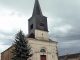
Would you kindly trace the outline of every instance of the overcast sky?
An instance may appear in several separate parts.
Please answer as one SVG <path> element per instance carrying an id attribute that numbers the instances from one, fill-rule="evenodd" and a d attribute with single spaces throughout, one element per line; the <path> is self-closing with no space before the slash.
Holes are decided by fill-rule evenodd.
<path id="1" fill-rule="evenodd" d="M 79 18 L 80 14 L 80 0 L 39 0 L 42 11 L 44 16 L 48 17 L 48 25 L 49 33 L 49 37 L 55 41 L 59 42 L 58 43 L 58 47 L 59 55 L 63 55 L 68 53 L 69 54 L 76 53 L 80 52 L 80 16 Z M 27 36 L 28 32 L 28 20 L 32 15 L 34 4 L 35 0 L 0 0 L 0 53 L 5 50 L 10 46 L 11 46 L 15 36 L 15 34 L 21 29 Z"/>

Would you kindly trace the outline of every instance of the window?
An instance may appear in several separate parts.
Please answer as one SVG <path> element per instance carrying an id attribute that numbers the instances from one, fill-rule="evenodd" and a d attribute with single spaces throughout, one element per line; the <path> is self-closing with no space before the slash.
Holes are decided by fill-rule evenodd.
<path id="1" fill-rule="evenodd" d="M 40 52 L 46 52 L 45 49 L 41 49 Z"/>
<path id="2" fill-rule="evenodd" d="M 33 23 L 30 27 L 30 29 L 33 29 Z"/>
<path id="3" fill-rule="evenodd" d="M 44 24 L 42 23 L 40 23 L 40 26 L 44 26 Z"/>

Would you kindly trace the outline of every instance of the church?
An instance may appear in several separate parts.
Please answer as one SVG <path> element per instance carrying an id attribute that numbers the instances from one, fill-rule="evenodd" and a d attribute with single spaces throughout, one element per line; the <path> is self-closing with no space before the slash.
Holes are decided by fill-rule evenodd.
<path id="1" fill-rule="evenodd" d="M 26 38 L 26 41 L 27 39 L 31 47 L 31 53 L 33 53 L 33 56 L 28 59 L 29 60 L 58 60 L 58 58 L 57 51 L 58 53 L 57 46 L 57 42 L 50 39 L 48 35 L 49 31 L 48 30 L 47 21 L 47 17 L 42 14 L 44 13 L 42 13 L 40 5 L 38 0 L 35 0 L 34 8 L 33 11 L 32 15 L 28 20 L 28 34 Z M 13 56 L 11 52 L 10 52 L 13 47 L 12 45 L 11 47 L 1 53 L 1 60 L 11 60 L 12 56 Z"/>

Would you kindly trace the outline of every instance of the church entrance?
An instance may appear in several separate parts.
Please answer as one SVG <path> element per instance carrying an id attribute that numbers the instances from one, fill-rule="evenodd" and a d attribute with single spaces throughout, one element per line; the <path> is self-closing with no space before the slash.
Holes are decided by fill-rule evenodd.
<path id="1" fill-rule="evenodd" d="M 40 56 L 41 60 L 46 60 L 46 55 L 42 55 Z"/>

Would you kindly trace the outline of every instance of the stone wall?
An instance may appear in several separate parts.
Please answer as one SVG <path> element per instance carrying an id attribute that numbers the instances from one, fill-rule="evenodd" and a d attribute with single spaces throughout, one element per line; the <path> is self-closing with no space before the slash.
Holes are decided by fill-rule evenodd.
<path id="1" fill-rule="evenodd" d="M 40 55 L 46 55 L 46 59 L 49 60 L 58 60 L 57 53 L 56 55 L 57 51 L 57 47 L 56 49 L 57 45 L 57 43 L 53 42 L 51 42 L 44 40 L 31 39 L 28 39 L 29 43 L 32 48 L 33 53 L 34 55 L 29 59 L 32 60 L 40 60 Z M 47 51 L 44 53 L 39 51 L 43 48 Z"/>
<path id="2" fill-rule="evenodd" d="M 11 60 L 11 59 L 13 56 L 11 52 L 14 47 L 12 46 L 8 48 L 8 49 L 1 53 L 1 60 Z"/>

